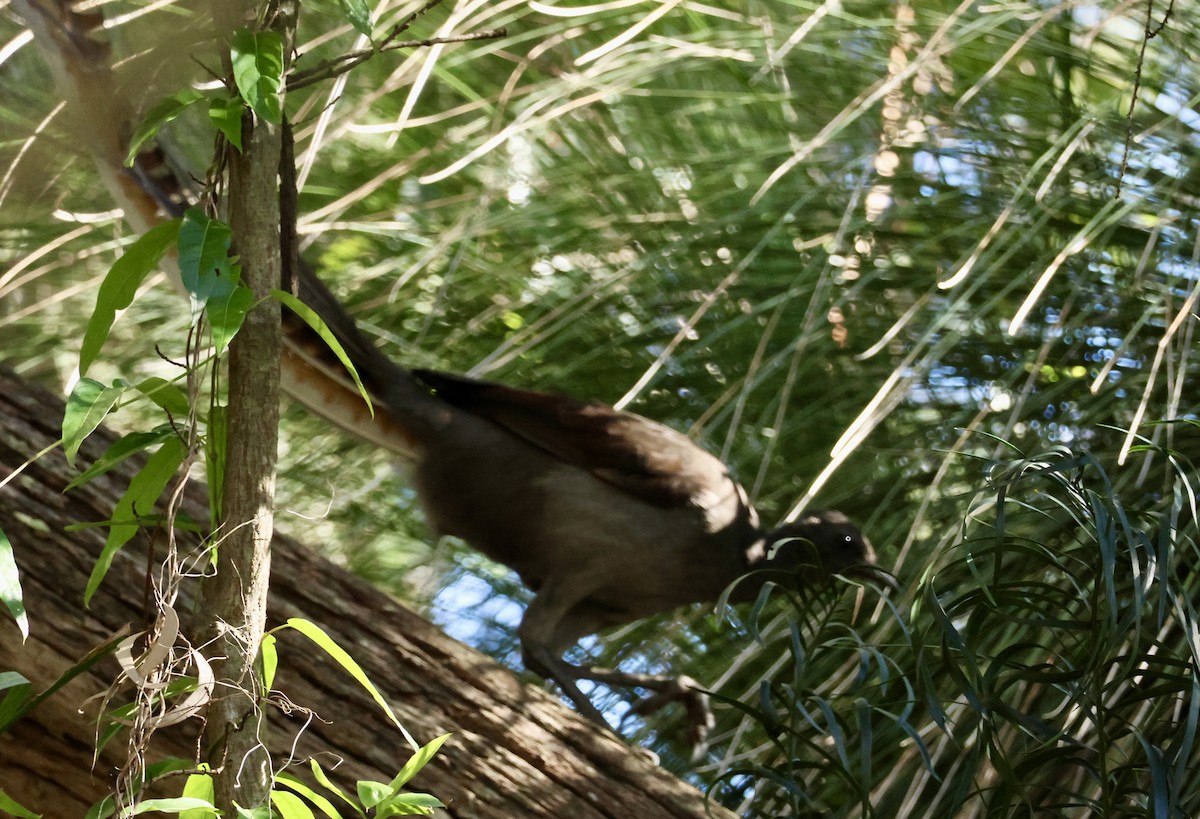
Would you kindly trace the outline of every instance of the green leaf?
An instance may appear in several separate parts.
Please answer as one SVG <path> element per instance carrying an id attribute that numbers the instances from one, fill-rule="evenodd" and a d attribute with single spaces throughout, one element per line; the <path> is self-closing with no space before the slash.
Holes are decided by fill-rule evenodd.
<path id="1" fill-rule="evenodd" d="M 232 242 L 232 229 L 221 221 L 211 219 L 198 208 L 190 208 L 185 214 L 179 228 L 179 264 L 183 285 L 199 305 L 207 305 L 210 299 L 222 295 L 228 295 L 237 283 L 234 279 L 234 260 L 228 255 Z"/>
<path id="2" fill-rule="evenodd" d="M 251 809 L 247 809 L 235 804 L 236 814 L 239 819 L 272 819 L 271 811 L 269 807 L 264 806 Z"/>
<path id="3" fill-rule="evenodd" d="M 301 618 L 290 618 L 285 624 L 307 637 L 331 656 L 339 664 L 364 688 L 401 732 L 415 751 L 421 750 L 409 733 L 405 730 L 390 707 L 359 665 L 348 653 L 334 642 L 325 631 L 311 621 Z"/>
<path id="4" fill-rule="evenodd" d="M 272 688 L 278 665 L 277 638 L 272 634 L 268 634 L 263 637 L 260 647 L 262 670 L 262 683 L 263 695 L 266 696 Z"/>
<path id="5" fill-rule="evenodd" d="M 431 794 L 423 793 L 408 793 L 406 794 L 395 794 L 384 801 L 379 807 L 376 819 L 385 819 L 390 816 L 403 815 L 429 815 L 433 813 L 435 808 L 445 807 L 445 804 Z"/>
<path id="6" fill-rule="evenodd" d="M 348 795 L 329 779 L 327 775 L 316 759 L 311 759 L 310 765 L 314 778 L 318 783 L 327 790 L 332 793 L 356 811 L 359 815 L 363 815 L 363 811 Z"/>
<path id="7" fill-rule="evenodd" d="M 222 516 L 223 489 L 226 458 L 226 449 L 228 422 L 227 407 L 213 403 L 209 412 L 208 433 L 204 449 L 209 497 L 210 521 L 210 531 L 217 531 Z"/>
<path id="8" fill-rule="evenodd" d="M 369 780 L 361 780 L 356 783 L 356 791 L 359 800 L 364 807 L 369 809 L 378 805 L 391 794 L 391 790 L 385 783 Z"/>
<path id="9" fill-rule="evenodd" d="M 372 26 L 370 8 L 365 0 L 339 0 L 345 19 L 361 34 L 369 39 L 372 34 Z"/>
<path id="10" fill-rule="evenodd" d="M 157 267 L 164 253 L 178 239 L 180 220 L 176 219 L 155 226 L 132 243 L 110 269 L 99 288 L 96 306 L 86 327 L 80 353 L 79 375 L 83 376 L 99 354 L 115 320 L 116 311 L 125 309 L 131 304 L 138 288 L 148 273 Z"/>
<path id="11" fill-rule="evenodd" d="M 424 793 L 409 793 L 407 794 L 400 794 L 394 797 L 391 802 L 397 804 L 403 804 L 426 808 L 434 808 L 445 807 L 444 803 L 436 797 L 430 794 Z"/>
<path id="12" fill-rule="evenodd" d="M 178 511 L 174 518 L 174 525 L 181 531 L 197 534 L 202 534 L 204 530 L 182 511 Z M 97 528 L 109 528 L 116 522 L 129 522 L 109 520 L 64 525 L 64 532 L 74 532 Z M 167 518 L 166 514 L 152 513 L 147 515 L 139 515 L 138 520 L 145 527 L 155 527 L 165 525 Z"/>
<path id="13" fill-rule="evenodd" d="M 333 333 L 317 313 L 293 295 L 282 290 L 272 289 L 269 293 L 290 309 L 308 324 L 334 353 L 353 379 L 373 418 L 374 416 L 372 402 L 353 364 Z"/>
<path id="14" fill-rule="evenodd" d="M 203 800 L 211 804 L 215 802 L 215 793 L 211 775 L 207 773 L 195 773 L 188 776 L 182 790 L 181 796 Z M 181 819 L 216 819 L 217 814 L 214 810 L 203 808 L 185 810 L 180 813 Z M 208 769 L 202 764 L 202 768 Z"/>
<path id="15" fill-rule="evenodd" d="M 208 303 L 206 311 L 212 329 L 214 349 L 217 355 L 223 353 L 229 343 L 240 328 L 254 301 L 253 292 L 247 288 L 235 285 L 229 293 L 211 298 Z"/>
<path id="16" fill-rule="evenodd" d="M 4 698 L 0 702 L 0 733 L 5 730 L 18 719 L 28 712 L 32 695 L 32 685 L 24 676 L 17 672 L 0 672 L 0 691 L 6 691 Z"/>
<path id="17" fill-rule="evenodd" d="M 279 815 L 284 819 L 314 819 L 314 813 L 297 795 L 284 791 L 272 790 L 270 794 L 271 802 Z"/>
<path id="18" fill-rule="evenodd" d="M 14 671 L 5 671 L 0 673 L 0 691 L 25 685 L 29 685 L 28 679 L 18 672 Z"/>
<path id="19" fill-rule="evenodd" d="M 293 776 L 284 772 L 276 774 L 276 784 L 289 788 L 302 796 L 311 803 L 323 814 L 330 819 L 341 819 L 341 815 L 334 805 L 325 797 L 308 786 Z"/>
<path id="20" fill-rule="evenodd" d="M 0 529 L 0 598 L 20 629 L 24 643 L 29 635 L 29 621 L 23 602 L 19 573 L 11 543 L 2 529 Z"/>
<path id="21" fill-rule="evenodd" d="M 186 417 L 190 410 L 190 403 L 185 392 L 178 385 L 159 377 L 149 377 L 137 384 L 134 388 L 176 419 Z"/>
<path id="22" fill-rule="evenodd" d="M 73 467 L 75 457 L 84 440 L 96 429 L 119 399 L 127 385 L 122 381 L 115 382 L 112 388 L 92 379 L 81 378 L 75 386 L 67 400 L 62 426 L 64 451 L 68 461 Z"/>
<path id="23" fill-rule="evenodd" d="M 145 142 L 154 137 L 165 124 L 174 120 L 189 107 L 204 98 L 204 94 L 194 89 L 187 88 L 161 100 L 148 112 L 142 122 L 134 132 L 124 163 L 126 167 L 131 167 Z"/>
<path id="24" fill-rule="evenodd" d="M 175 475 L 186 453 L 186 446 L 177 436 L 167 439 L 133 478 L 114 509 L 113 522 L 105 546 L 94 567 L 85 589 L 84 601 L 87 606 L 107 572 L 117 551 L 135 535 L 139 529 L 138 514 L 149 514 L 171 478 Z"/>
<path id="25" fill-rule="evenodd" d="M 444 734 L 431 741 L 417 751 L 406 763 L 389 784 L 394 793 L 401 788 L 417 774 L 435 755 L 451 734 Z"/>
<path id="26" fill-rule="evenodd" d="M 231 56 L 234 79 L 241 96 L 258 116 L 274 125 L 282 122 L 280 95 L 284 68 L 283 39 L 279 33 L 268 31 L 255 32 L 243 28 L 234 33 L 231 45 Z"/>
<path id="27" fill-rule="evenodd" d="M 208 115 L 213 124 L 224 136 L 228 142 L 241 153 L 242 147 L 242 113 L 244 109 L 244 104 L 240 97 L 222 94 L 212 99 L 209 106 Z"/>
<path id="28" fill-rule="evenodd" d="M 64 488 L 64 492 L 77 487 L 98 476 L 106 473 L 136 453 L 160 443 L 168 438 L 176 435 L 175 430 L 169 425 L 162 425 L 149 432 L 137 432 L 131 433 L 114 442 L 102 456 L 94 462 L 81 474 L 73 480 Z"/>
<path id="29" fill-rule="evenodd" d="M 15 672 L 7 672 L 15 676 L 5 677 L 10 683 L 6 686 L 9 692 L 0 704 L 0 733 L 5 730 L 18 719 L 22 717 L 47 698 L 51 696 L 72 680 L 89 669 L 113 651 L 128 632 L 124 628 L 94 648 L 53 682 L 46 690 L 34 697 L 30 697 L 32 687 L 27 681 L 22 683 L 23 677 Z"/>
<path id="30" fill-rule="evenodd" d="M 4 813 L 12 815 L 16 819 L 40 819 L 41 815 L 33 812 L 25 808 L 10 797 L 0 788 L 0 813 Z"/>
<path id="31" fill-rule="evenodd" d="M 107 817 L 112 816 L 115 811 L 115 804 L 112 795 L 110 794 L 104 796 L 101 800 L 91 806 L 85 815 L 85 819 L 104 819 Z"/>
<path id="32" fill-rule="evenodd" d="M 153 811 L 167 813 L 178 813 L 191 810 L 215 810 L 215 806 L 207 800 L 191 797 L 171 797 L 145 800 L 124 810 L 118 815 L 123 818 Z"/>

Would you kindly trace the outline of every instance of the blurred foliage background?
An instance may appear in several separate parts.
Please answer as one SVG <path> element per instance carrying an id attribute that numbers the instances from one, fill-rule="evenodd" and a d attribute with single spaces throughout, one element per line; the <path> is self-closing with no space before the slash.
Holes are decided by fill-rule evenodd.
<path id="1" fill-rule="evenodd" d="M 769 522 L 801 506 L 838 507 L 859 521 L 906 589 L 892 601 L 840 588 L 716 616 L 704 607 L 627 628 L 581 647 L 605 665 L 687 671 L 727 699 L 709 757 L 689 767 L 679 713 L 644 719 L 630 712 L 627 692 L 596 691 L 597 702 L 637 741 L 746 816 L 1196 815 L 1200 808 L 1196 515 L 1198 222 L 1200 189 L 1200 15 L 1193 0 L 1170 3 L 611 0 L 602 3 L 444 0 L 409 30 L 414 38 L 505 29 L 493 39 L 383 53 L 348 75 L 288 95 L 296 132 L 304 251 L 369 332 L 398 360 L 614 402 L 689 432 L 730 463 Z M 58 387 L 69 383 L 97 283 L 130 236 L 73 138 L 50 76 L 15 14 L 0 12 L 0 362 Z M 514 631 L 524 593 L 513 577 L 453 542 L 431 546 L 410 490 L 385 458 L 288 408 L 280 490 L 281 526 L 427 611 L 452 632 L 519 667 Z M 144 109 L 216 65 L 204 2 L 100 2 L 131 98 Z M 160 280 L 120 321 L 99 377 L 175 374 L 165 358 L 183 347 L 185 310 Z M 331 1 L 304 4 L 297 69 L 366 45 Z M 197 173 L 210 162 L 213 131 L 202 115 L 173 122 L 166 139 Z M 372 12 L 381 32 L 421 5 L 383 0 Z"/>

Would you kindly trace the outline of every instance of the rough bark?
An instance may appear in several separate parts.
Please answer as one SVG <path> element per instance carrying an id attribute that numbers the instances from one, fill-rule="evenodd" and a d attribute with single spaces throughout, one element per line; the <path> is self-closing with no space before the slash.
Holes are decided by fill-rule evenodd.
<path id="1" fill-rule="evenodd" d="M 278 446 L 280 329 L 278 304 L 267 301 L 254 307 L 230 348 L 230 391 L 228 452 L 223 509 L 228 534 L 220 540 L 216 574 L 203 585 L 204 617 L 210 624 L 221 623 L 216 649 L 222 659 L 216 666 L 218 687 L 228 693 L 215 699 L 209 725 L 209 757 L 221 771 L 214 776 L 218 807 L 229 812 L 235 802 L 244 806 L 263 805 L 269 785 L 269 767 L 259 751 L 260 725 L 254 664 L 264 633 L 270 567 L 276 456 Z M 269 273 L 257 275 L 258 280 L 276 281 L 279 276 Z"/>
<path id="2" fill-rule="evenodd" d="M 319 624 L 359 661 L 407 727 L 421 742 L 450 731 L 454 736 L 412 785 L 439 796 L 452 817 L 570 817 L 574 819 L 704 817 L 703 795 L 650 763 L 644 756 L 577 715 L 543 691 L 525 684 L 492 660 L 450 638 L 379 591 L 287 538 L 275 537 L 268 627 L 300 615 Z M 106 533 L 101 527 L 64 532 L 68 524 L 106 520 L 132 471 L 123 467 L 65 495 L 61 488 L 76 474 L 55 449 L 0 489 L 0 525 L 13 541 L 31 621 L 31 637 L 24 646 L 14 623 L 0 621 L 0 670 L 19 670 L 42 688 L 102 639 L 126 623 L 142 628 L 148 559 L 144 537 L 120 552 L 89 610 L 82 609 L 82 589 Z M 318 755 L 327 768 L 342 760 L 336 774 L 343 785 L 360 778 L 386 779 L 408 759 L 409 748 L 363 690 L 334 663 L 303 640 L 283 632 L 277 689 L 294 705 L 313 709 L 319 718 L 308 721 L 305 711 L 270 708 L 272 752 L 277 764 L 289 756 Z M 77 711 L 115 675 L 115 661 L 107 660 L 57 693 L 0 740 L 0 789 L 51 817 L 77 817 L 108 788 L 125 752 L 120 738 L 108 744 L 93 767 L 94 727 Z M 0 480 L 57 438 L 62 401 L 0 369 Z M 153 753 L 195 758 L 195 730 L 184 727 L 157 733 Z M 101 431 L 81 452 L 82 465 L 101 453 L 113 437 Z M 184 509 L 194 520 L 207 520 L 198 492 L 190 493 Z M 194 589 L 186 588 L 177 608 L 187 612 Z"/>
<path id="3" fill-rule="evenodd" d="M 228 457 L 223 480 L 222 520 L 225 531 L 217 551 L 217 572 L 203 585 L 201 618 L 205 629 L 213 629 L 217 696 L 211 705 L 205 739 L 208 760 L 212 765 L 215 803 L 225 816 L 235 814 L 235 806 L 256 807 L 268 803 L 272 767 L 262 745 L 266 730 L 260 698 L 261 680 L 255 666 L 265 630 L 271 559 L 278 438 L 282 333 L 279 303 L 268 296 L 282 279 L 278 171 L 281 153 L 281 126 L 244 113 L 242 150 L 229 150 L 229 206 L 234 248 L 241 264 L 241 285 L 252 291 L 255 302 L 229 349 Z"/>

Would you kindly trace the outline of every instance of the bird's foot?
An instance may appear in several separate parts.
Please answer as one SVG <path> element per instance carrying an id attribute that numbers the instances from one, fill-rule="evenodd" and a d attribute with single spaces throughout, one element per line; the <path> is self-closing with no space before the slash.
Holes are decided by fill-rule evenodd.
<path id="1" fill-rule="evenodd" d="M 631 708 L 631 712 L 643 716 L 654 713 L 673 702 L 681 702 L 686 709 L 690 725 L 688 737 L 692 748 L 692 762 L 698 762 L 707 753 L 708 738 L 715 725 L 708 694 L 695 680 L 687 676 L 676 676 L 636 673 L 593 667 L 578 668 L 578 679 L 589 679 L 606 685 L 643 689 L 653 693 Z"/>
<path id="2" fill-rule="evenodd" d="M 526 644 L 525 649 L 525 663 L 530 669 L 556 682 L 580 713 L 595 722 L 611 729 L 609 722 L 577 685 L 578 680 L 588 680 L 611 687 L 638 688 L 652 693 L 633 707 L 630 712 L 643 716 L 654 713 L 673 702 L 681 702 L 685 707 L 690 725 L 688 735 L 692 750 L 692 761 L 697 762 L 703 758 L 708 749 L 708 738 L 715 724 L 707 692 L 693 679 L 687 676 L 674 676 L 629 672 L 592 666 L 578 666 L 565 661 L 540 646 Z"/>
<path id="3" fill-rule="evenodd" d="M 633 712 L 642 715 L 654 713 L 672 702 L 681 702 L 685 708 L 690 722 L 689 739 L 692 749 L 692 763 L 700 761 L 707 752 L 709 735 L 715 726 L 715 719 L 712 713 L 708 694 L 693 678 L 683 675 L 675 677 L 662 677 L 652 685 L 642 685 L 653 693 L 634 706 Z"/>

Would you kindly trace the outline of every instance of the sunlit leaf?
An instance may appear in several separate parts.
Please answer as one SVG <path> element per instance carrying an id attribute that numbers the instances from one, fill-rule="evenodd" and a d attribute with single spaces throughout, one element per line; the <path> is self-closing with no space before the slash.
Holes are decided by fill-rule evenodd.
<path id="1" fill-rule="evenodd" d="M 381 803 L 391 794 L 391 790 L 386 783 L 368 780 L 361 780 L 356 783 L 356 792 L 359 800 L 364 807 L 369 809 L 375 807 Z"/>
<path id="2" fill-rule="evenodd" d="M 270 294 L 280 301 L 308 324 L 334 353 L 353 379 L 373 418 L 374 410 L 371 399 L 352 362 L 337 338 L 322 319 L 308 306 L 291 294 L 274 288 Z"/>
<path id="3" fill-rule="evenodd" d="M 251 809 L 244 808 L 239 805 L 235 807 L 238 819 L 272 819 L 272 812 L 270 808 L 265 806 Z"/>
<path id="4" fill-rule="evenodd" d="M 277 638 L 272 634 L 266 634 L 263 639 L 260 646 L 261 669 L 262 667 L 261 679 L 264 697 L 269 693 L 273 685 L 278 666 Z"/>
<path id="5" fill-rule="evenodd" d="M 311 621 L 301 618 L 290 618 L 285 625 L 304 635 L 327 653 L 367 691 L 397 728 L 401 731 L 415 752 L 421 749 L 401 724 L 374 684 L 369 679 L 359 664 L 322 629 Z"/>
<path id="6" fill-rule="evenodd" d="M 81 348 L 79 370 L 81 376 L 85 374 L 100 352 L 109 334 L 117 311 L 129 307 L 139 286 L 148 274 L 156 268 L 167 249 L 175 243 L 179 234 L 180 220 L 170 220 L 157 225 L 141 236 L 125 250 L 106 275 L 99 289 L 95 308 L 87 324 Z"/>
<path id="7" fill-rule="evenodd" d="M 29 622 L 23 601 L 19 573 L 12 545 L 4 531 L 0 529 L 0 600 L 5 606 L 21 632 L 23 641 L 29 637 Z"/>
<path id="8" fill-rule="evenodd" d="M 339 0 L 345 18 L 359 33 L 369 38 L 372 33 L 372 29 L 370 8 L 366 0 Z"/>
<path id="9" fill-rule="evenodd" d="M 215 804 L 215 791 L 211 773 L 194 773 L 188 775 L 185 781 L 181 796 L 200 800 L 211 804 Z M 180 819 L 216 819 L 215 811 L 203 808 L 180 811 Z M 207 769 L 206 763 L 202 768 Z"/>
<path id="10" fill-rule="evenodd" d="M 330 779 L 316 759 L 310 760 L 310 769 L 317 783 L 328 791 L 336 796 L 359 815 L 363 815 L 363 810 L 340 788 Z"/>
<path id="11" fill-rule="evenodd" d="M 392 790 L 397 791 L 404 786 L 433 758 L 444 743 L 449 738 L 450 734 L 444 734 L 432 740 L 417 751 L 405 764 L 389 784 Z"/>
<path id="12" fill-rule="evenodd" d="M 240 29 L 233 34 L 231 46 L 231 56 L 235 83 L 242 97 L 258 116 L 271 123 L 277 124 L 281 123 L 281 90 L 284 65 L 283 42 L 281 35 L 275 32 Z"/>
<path id="13" fill-rule="evenodd" d="M 423 793 L 405 793 L 392 795 L 384 803 L 379 813 L 379 817 L 384 817 L 400 815 L 429 815 L 434 813 L 434 809 L 446 807 L 444 803 L 431 794 Z"/>
<path id="14" fill-rule="evenodd" d="M 295 777 L 285 772 L 281 772 L 276 775 L 276 783 L 294 791 L 310 803 L 328 819 L 342 819 L 342 815 L 337 809 L 332 802 Z M 361 814 L 361 810 L 357 811 Z"/>
<path id="15" fill-rule="evenodd" d="M 235 149 L 242 151 L 242 121 L 243 103 L 240 98 L 221 94 L 212 98 L 209 105 L 208 116 L 215 126 Z"/>
<path id="16" fill-rule="evenodd" d="M 134 806 L 119 813 L 118 816 L 123 817 L 155 812 L 178 814 L 185 811 L 211 809 L 215 808 L 208 800 L 192 797 L 167 797 L 169 798 L 147 799 L 139 802 Z"/>
<path id="17" fill-rule="evenodd" d="M 272 790 L 270 796 L 272 806 L 282 819 L 313 819 L 314 813 L 304 802 L 300 797 L 293 793 L 276 790 Z"/>

